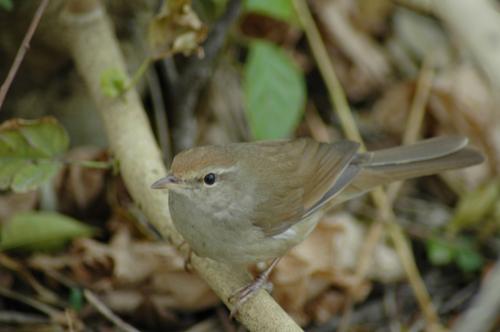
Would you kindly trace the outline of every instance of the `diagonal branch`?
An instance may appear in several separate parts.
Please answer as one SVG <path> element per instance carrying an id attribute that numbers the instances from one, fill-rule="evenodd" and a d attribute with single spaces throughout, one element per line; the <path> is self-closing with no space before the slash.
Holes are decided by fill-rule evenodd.
<path id="1" fill-rule="evenodd" d="M 182 241 L 180 235 L 176 232 L 171 222 L 168 207 L 168 192 L 151 190 L 150 185 L 157 179 L 166 173 L 160 154 L 138 94 L 133 88 L 128 91 L 120 98 L 112 99 L 104 96 L 100 87 L 101 74 L 106 70 L 114 68 L 126 73 L 125 63 L 117 41 L 108 18 L 97 0 L 94 7 L 88 6 L 85 12 L 72 12 L 71 7 L 67 6 L 61 17 L 61 31 L 76 64 L 77 68 L 85 83 L 101 114 L 113 153 L 119 161 L 121 174 L 132 197 L 148 218 L 165 238 L 178 246 Z M 302 331 L 299 327 L 265 291 L 260 291 L 257 295 L 242 306 L 237 317 L 250 331 Z M 250 281 L 247 271 L 232 269 L 225 265 L 194 256 L 192 260 L 192 265 L 226 304 L 230 294 Z"/>

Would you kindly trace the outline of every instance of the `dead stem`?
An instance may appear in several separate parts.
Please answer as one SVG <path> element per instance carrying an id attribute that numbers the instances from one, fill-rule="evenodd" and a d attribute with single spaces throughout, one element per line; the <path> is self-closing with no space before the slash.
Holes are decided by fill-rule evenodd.
<path id="1" fill-rule="evenodd" d="M 87 301 L 101 314 L 107 319 L 114 324 L 123 331 L 128 332 L 140 332 L 139 330 L 124 321 L 119 317 L 112 312 L 103 302 L 99 300 L 97 296 L 93 294 L 90 290 L 84 289 L 84 295 Z"/>
<path id="2" fill-rule="evenodd" d="M 0 287 L 0 295 L 13 299 L 17 301 L 25 304 L 32 307 L 45 314 L 53 319 L 57 317 L 62 317 L 62 313 L 56 309 L 49 305 L 19 293 L 3 287 Z"/>
<path id="3" fill-rule="evenodd" d="M 30 46 L 30 42 L 34 34 L 42 16 L 48 4 L 49 0 L 42 0 L 39 5 L 34 15 L 27 32 L 26 33 L 21 45 L 16 55 L 13 63 L 4 82 L 0 88 L 0 110 L 2 106 L 8 91 L 10 87 L 26 53 Z"/>
<path id="4" fill-rule="evenodd" d="M 362 139 L 349 107 L 347 99 L 340 83 L 335 73 L 335 71 L 319 32 L 316 26 L 309 8 L 304 0 L 294 0 L 293 2 L 300 21 L 303 27 L 311 48 L 313 54 L 327 86 L 332 104 L 334 105 L 345 133 L 348 138 L 362 143 Z M 421 309 L 425 316 L 429 326 L 439 326 L 439 321 L 436 312 L 418 270 L 412 253 L 410 249 L 405 236 L 401 229 L 396 223 L 396 218 L 393 211 L 387 196 L 382 189 L 378 189 L 372 192 L 372 198 L 379 211 L 380 217 L 377 223 L 387 222 L 389 234 L 393 241 L 396 249 Z M 365 258 L 359 266 L 360 275 L 364 277 L 366 268 L 364 263 L 369 259 Z M 381 232 L 377 230 L 372 236 L 376 240 Z M 348 322 L 345 322 L 344 329 L 348 327 Z M 345 311 L 348 313 L 353 308 L 349 308 Z M 379 241 L 373 241 L 373 245 Z M 341 327 L 340 331 L 344 331 Z"/>
<path id="5" fill-rule="evenodd" d="M 405 132 L 403 133 L 402 144 L 411 144 L 416 142 L 419 138 L 424 118 L 426 107 L 432 87 L 432 83 L 434 76 L 433 62 L 430 55 L 423 63 L 417 83 L 414 97 L 406 124 Z M 387 190 L 387 194 L 391 203 L 393 202 L 402 185 L 402 182 L 397 182 L 390 185 Z"/>
<path id="6" fill-rule="evenodd" d="M 54 304 L 60 301 L 57 295 L 49 289 L 44 286 L 32 275 L 28 269 L 24 268 L 24 266 L 16 261 L 12 259 L 7 255 L 3 253 L 0 253 L 0 265 L 6 268 L 15 272 L 33 288 L 38 295 L 39 298 L 49 303 Z"/>

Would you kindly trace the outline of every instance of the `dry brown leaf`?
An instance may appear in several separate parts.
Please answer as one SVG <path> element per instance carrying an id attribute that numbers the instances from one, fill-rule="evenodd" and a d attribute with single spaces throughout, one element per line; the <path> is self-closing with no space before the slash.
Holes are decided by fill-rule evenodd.
<path id="1" fill-rule="evenodd" d="M 369 31 L 378 35 L 382 34 L 386 30 L 388 29 L 388 22 L 390 22 L 390 16 L 394 9 L 395 5 L 393 1 L 389 0 L 359 0 L 355 2 L 357 2 L 358 8 L 356 18 L 357 23 L 364 28 Z"/>
<path id="2" fill-rule="evenodd" d="M 214 72 L 213 77 L 210 81 L 202 100 L 199 104 L 199 110 L 198 127 L 200 130 L 198 141 L 198 145 L 205 145 L 214 144 L 219 145 L 231 142 L 244 141 L 249 139 L 249 133 L 243 108 L 243 95 L 241 83 L 241 73 L 227 58 L 221 59 Z"/>
<path id="3" fill-rule="evenodd" d="M 448 66 L 451 64 L 452 54 L 453 51 L 450 45 L 450 42 L 442 28 L 436 20 L 428 16 L 425 16 L 406 9 L 399 8 L 394 12 L 393 19 L 393 27 L 394 35 L 390 42 L 395 44 L 406 53 L 408 57 L 417 63 L 422 63 L 426 57 L 432 56 L 433 63 L 441 67 Z"/>
<path id="4" fill-rule="evenodd" d="M 471 144 L 482 150 L 486 155 L 488 161 L 481 165 L 457 171 L 442 173 L 448 184 L 453 188 L 460 191 L 477 187 L 486 179 L 500 171 L 499 163 L 500 157 L 500 128 L 498 123 L 495 119 L 494 98 L 488 85 L 477 69 L 470 64 L 465 62 L 437 71 L 430 94 L 423 126 L 423 136 L 458 135 L 465 135 L 471 140 Z M 397 138 L 402 137 L 405 130 L 410 106 L 413 101 L 414 83 L 406 82 L 401 82 L 387 90 L 383 96 L 378 100 L 373 108 L 372 117 L 374 123 L 385 132 Z"/>
<path id="5" fill-rule="evenodd" d="M 207 35 L 207 28 L 201 21 L 191 7 L 191 0 L 173 0 L 169 1 L 164 1 L 159 13 L 152 21 L 149 28 L 149 40 L 151 56 L 154 60 L 172 55 L 180 52 L 186 56 L 196 52 L 201 57 L 203 51 L 200 45 L 205 39 Z"/>
<path id="6" fill-rule="evenodd" d="M 77 262 L 79 258 L 75 256 L 71 255 L 59 255 L 57 256 L 38 253 L 31 256 L 28 262 L 29 266 L 36 269 L 43 271 L 56 270 L 61 270 L 67 267 L 72 265 Z"/>
<path id="7" fill-rule="evenodd" d="M 312 4 L 329 37 L 329 41 L 333 43 L 341 50 L 343 54 L 352 64 L 351 68 L 343 71 L 347 74 L 348 81 L 343 84 L 346 88 L 348 95 L 353 98 L 359 99 L 370 94 L 381 86 L 389 82 L 392 70 L 389 61 L 382 48 L 373 40 L 371 36 L 357 29 L 350 20 L 349 4 L 345 4 L 339 1 L 319 0 L 315 0 Z"/>
<path id="8" fill-rule="evenodd" d="M 399 138 L 402 137 L 405 127 L 404 125 L 407 121 L 408 116 L 414 91 L 414 84 L 409 82 L 402 81 L 387 88 L 375 104 L 372 111 L 372 122 L 380 129 L 387 133 Z"/>
<path id="9" fill-rule="evenodd" d="M 461 133 L 469 137 L 472 143 L 483 150 L 487 157 L 487 162 L 481 165 L 463 170 L 460 173 L 466 188 L 473 189 L 484 181 L 500 171 L 500 124 L 496 120 L 495 97 L 486 81 L 471 63 L 463 63 L 441 72 L 436 78 L 436 83 L 430 98 L 430 112 L 438 121 L 437 134 Z M 448 177 L 448 181 L 456 181 L 454 177 Z"/>
<path id="10" fill-rule="evenodd" d="M 199 278 L 194 272 L 186 272 L 184 268 L 184 259 L 173 246 L 167 244 L 134 239 L 131 235 L 130 231 L 123 222 L 121 227 L 117 227 L 109 243 L 101 243 L 91 239 L 82 239 L 75 241 L 71 253 L 53 257 L 39 255 L 30 260 L 30 266 L 47 272 L 51 270 L 63 272 L 69 267 L 72 272 L 70 279 L 77 283 L 96 291 L 106 304 L 113 310 L 119 313 L 132 313 L 145 304 L 153 304 L 159 309 L 201 310 L 217 304 L 219 300 L 204 281 Z"/>
<path id="11" fill-rule="evenodd" d="M 184 271 L 184 259 L 172 245 L 133 240 L 127 228 L 123 227 L 116 231 L 109 245 L 105 246 L 92 240 L 81 241 L 79 246 L 82 246 L 84 259 L 87 263 L 110 260 L 112 264 L 112 270 L 114 281 L 114 288 L 102 295 L 112 302 L 118 297 L 126 295 L 133 297 L 133 292 L 126 292 L 126 290 L 144 288 L 148 290 L 148 300 L 162 307 L 175 308 L 189 310 L 199 310 L 215 304 L 219 301 L 207 285 L 196 274 Z M 142 299 L 146 301 L 145 295 L 141 293 Z M 118 289 L 118 295 L 113 294 Z"/>
<path id="12" fill-rule="evenodd" d="M 240 25 L 240 29 L 242 33 L 251 38 L 256 38 L 270 40 L 277 44 L 294 46 L 302 35 L 300 29 L 293 25 L 281 20 L 275 19 L 275 18 L 258 13 L 252 12 L 247 12 L 242 17 Z"/>
<path id="13" fill-rule="evenodd" d="M 345 299 L 345 295 L 338 291 L 330 290 L 325 292 L 308 306 L 308 310 L 311 314 L 314 321 L 320 324 L 326 323 L 328 321 L 335 315 L 339 315 L 344 307 Z"/>
<path id="14" fill-rule="evenodd" d="M 25 193 L 9 193 L 0 195 L 0 225 L 5 221 L 15 214 L 19 212 L 28 211 L 34 209 L 37 203 L 38 199 L 38 193 L 35 191 Z"/>
<path id="15" fill-rule="evenodd" d="M 95 201 L 98 196 L 104 189 L 106 170 L 83 167 L 76 164 L 69 164 L 66 168 L 59 179 L 58 189 L 61 194 L 59 196 L 59 207 L 64 210 L 71 211 L 75 206 L 81 210 L 88 208 L 91 203 Z M 105 153 L 102 149 L 95 147 L 88 147 L 78 147 L 71 150 L 67 154 L 66 159 L 74 162 L 83 161 L 102 161 L 106 158 Z"/>
<path id="16" fill-rule="evenodd" d="M 104 303 L 115 311 L 121 313 L 129 313 L 137 310 L 145 300 L 144 298 L 144 294 L 137 289 L 115 289 L 105 292 L 104 294 L 100 294 L 100 297 Z"/>
<path id="17" fill-rule="evenodd" d="M 293 249 L 281 260 L 272 276 L 275 297 L 285 309 L 301 324 L 305 324 L 315 317 L 325 318 L 327 312 L 333 315 L 338 308 L 338 305 L 333 305 L 329 299 L 321 299 L 331 287 L 349 288 L 355 284 L 354 274 L 360 250 L 365 238 L 365 227 L 348 214 L 338 213 L 323 218 L 321 222 L 305 241 Z M 382 282 L 392 282 L 400 279 L 404 274 L 395 251 L 381 242 L 374 250 L 372 261 L 368 274 L 369 278 Z M 366 280 L 359 286 L 362 291 L 356 293 L 359 297 L 355 300 L 360 301 L 364 299 L 370 290 L 370 282 Z M 308 305 L 312 300 L 314 304 L 312 313 Z"/>

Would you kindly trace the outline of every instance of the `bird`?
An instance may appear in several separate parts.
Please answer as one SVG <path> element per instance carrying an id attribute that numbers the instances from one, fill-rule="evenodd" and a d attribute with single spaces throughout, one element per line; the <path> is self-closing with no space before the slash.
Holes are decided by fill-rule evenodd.
<path id="1" fill-rule="evenodd" d="M 444 136 L 424 140 L 411 145 L 401 146 L 367 152 L 359 152 L 361 144 L 348 140 L 342 140 L 332 143 L 321 143 L 309 138 L 236 143 L 195 147 L 181 152 L 175 156 L 168 174 L 151 185 L 152 189 L 165 189 L 169 191 L 168 204 L 174 225 L 195 254 L 234 266 L 245 267 L 258 262 L 270 262 L 269 267 L 250 284 L 236 291 L 230 298 L 234 305 L 231 311 L 231 317 L 244 302 L 265 285 L 272 270 L 289 249 L 300 243 L 312 232 L 319 220 L 314 215 L 325 206 L 337 205 L 380 186 L 393 182 L 471 166 L 483 162 L 484 157 L 477 149 L 468 146 L 468 138 L 460 136 Z"/>

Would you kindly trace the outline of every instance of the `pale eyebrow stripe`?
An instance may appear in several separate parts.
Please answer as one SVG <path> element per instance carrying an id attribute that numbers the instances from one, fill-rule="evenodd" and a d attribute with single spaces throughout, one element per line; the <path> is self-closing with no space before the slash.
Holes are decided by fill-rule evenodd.
<path id="1" fill-rule="evenodd" d="M 217 174 L 228 173 L 233 172 L 237 170 L 237 167 L 235 166 L 230 166 L 232 167 L 225 168 L 221 167 L 217 168 L 212 168 L 206 169 L 206 172 L 216 173 Z"/>

